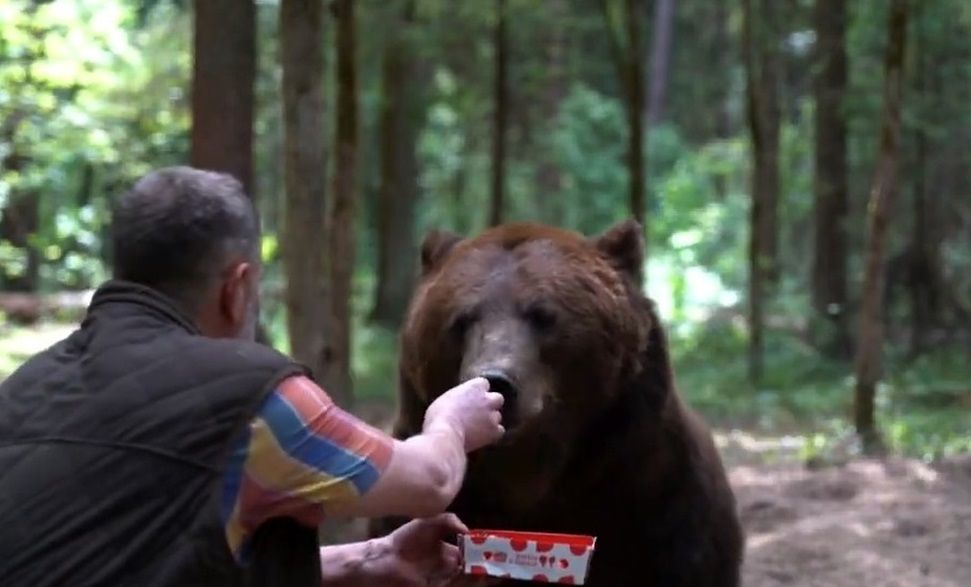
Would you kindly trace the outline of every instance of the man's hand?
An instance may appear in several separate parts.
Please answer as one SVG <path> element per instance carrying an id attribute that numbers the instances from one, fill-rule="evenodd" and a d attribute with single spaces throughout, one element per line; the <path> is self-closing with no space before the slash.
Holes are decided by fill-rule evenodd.
<path id="1" fill-rule="evenodd" d="M 439 397 L 430 405 L 425 414 L 424 431 L 429 432 L 440 426 L 447 426 L 464 440 L 465 451 L 470 452 L 494 442 L 501 438 L 505 431 L 501 423 L 501 410 L 504 400 L 503 395 L 489 391 L 489 382 L 483 378 L 474 378 L 451 389 Z"/>
<path id="2" fill-rule="evenodd" d="M 365 572 L 368 577 L 378 582 L 373 583 L 393 587 L 421 587 L 450 585 L 449 581 L 457 576 L 461 570 L 460 552 L 456 546 L 446 543 L 445 539 L 453 537 L 457 534 L 468 532 L 466 526 L 453 514 L 444 514 L 430 518 L 413 520 L 379 541 L 382 555 L 375 558 Z"/>

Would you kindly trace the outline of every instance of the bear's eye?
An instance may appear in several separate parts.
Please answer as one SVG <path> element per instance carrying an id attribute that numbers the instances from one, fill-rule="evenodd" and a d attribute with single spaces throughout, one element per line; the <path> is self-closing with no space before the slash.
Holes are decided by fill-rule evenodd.
<path id="1" fill-rule="evenodd" d="M 556 314 L 548 307 L 538 305 L 527 308 L 524 314 L 525 318 L 533 328 L 540 332 L 545 332 L 550 330 L 555 326 L 557 319 Z"/>
<path id="2" fill-rule="evenodd" d="M 463 338 L 476 319 L 474 312 L 462 312 L 453 318 L 449 326 L 449 331 L 452 336 L 459 339 Z"/>

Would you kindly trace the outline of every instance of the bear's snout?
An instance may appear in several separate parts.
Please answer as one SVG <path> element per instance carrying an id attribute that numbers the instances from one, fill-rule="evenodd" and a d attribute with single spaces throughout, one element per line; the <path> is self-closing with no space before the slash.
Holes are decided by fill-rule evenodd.
<path id="1" fill-rule="evenodd" d="M 503 420 L 503 425 L 507 428 L 511 428 L 518 423 L 519 416 L 517 407 L 518 403 L 519 388 L 507 374 L 498 370 L 493 369 L 484 371 L 479 375 L 486 379 L 490 385 L 490 391 L 501 394 L 505 400 L 501 412 Z"/>

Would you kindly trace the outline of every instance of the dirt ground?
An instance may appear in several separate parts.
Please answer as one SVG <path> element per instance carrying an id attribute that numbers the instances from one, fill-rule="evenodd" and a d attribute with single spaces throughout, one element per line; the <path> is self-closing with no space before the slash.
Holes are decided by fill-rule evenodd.
<path id="1" fill-rule="evenodd" d="M 809 469 L 798 458 L 798 437 L 762 437 L 738 431 L 716 431 L 716 437 L 729 471 L 747 536 L 744 587 L 971 587 L 971 455 L 931 464 L 894 457 L 881 460 L 851 460 L 843 464 Z M 357 409 L 365 418 L 381 426 L 386 425 L 387 407 L 366 405 Z M 347 540 L 363 536 L 363 524 L 358 523 L 331 530 L 330 539 Z"/>
<path id="2" fill-rule="evenodd" d="M 908 459 L 853 460 L 841 465 L 812 470 L 791 458 L 770 464 L 729 435 L 719 435 L 748 538 L 744 576 L 745 587 L 813 586 L 828 587 L 971 587 L 971 455 L 930 464 Z"/>

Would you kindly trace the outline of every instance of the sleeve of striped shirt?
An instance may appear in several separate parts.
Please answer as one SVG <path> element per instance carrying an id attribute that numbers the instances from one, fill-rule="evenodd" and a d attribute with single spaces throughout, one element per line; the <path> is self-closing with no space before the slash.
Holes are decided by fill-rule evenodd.
<path id="1" fill-rule="evenodd" d="M 291 517 L 308 526 L 318 526 L 323 520 L 327 508 L 335 503 L 358 498 L 370 489 L 385 469 L 391 457 L 393 441 L 390 437 L 340 409 L 319 386 L 305 376 L 287 378 L 269 396 L 232 451 L 225 475 L 221 500 L 222 517 L 229 546 L 237 560 L 244 563 L 248 560 L 249 538 L 262 522 L 274 517 Z"/>

